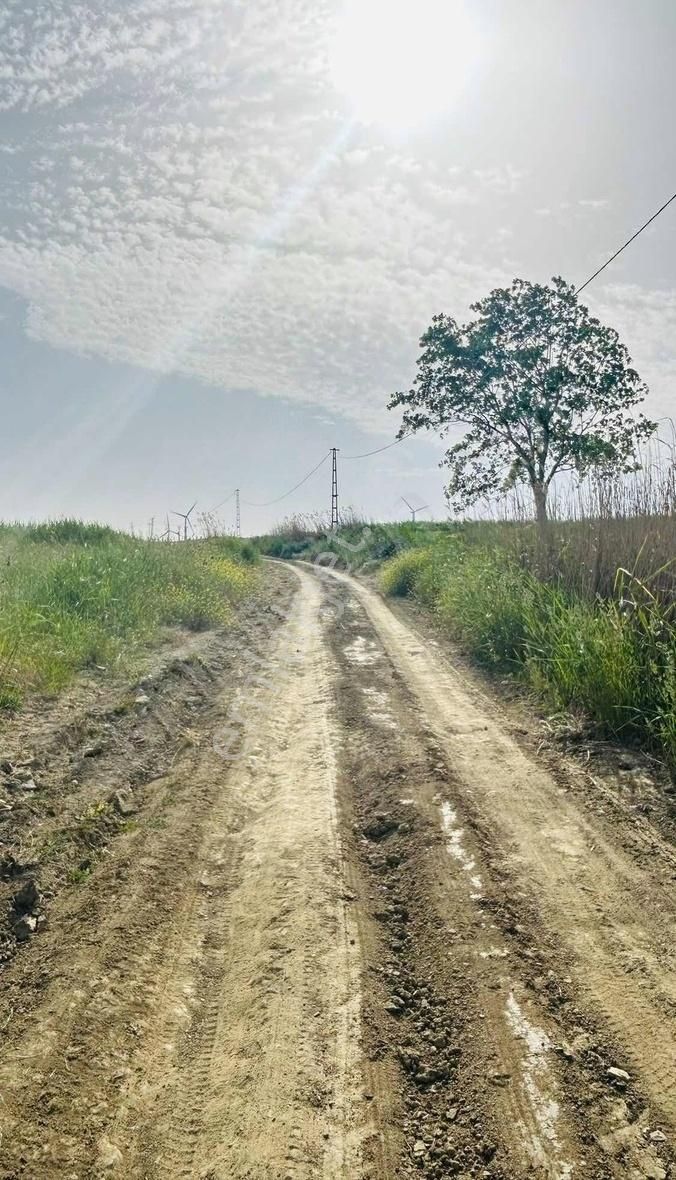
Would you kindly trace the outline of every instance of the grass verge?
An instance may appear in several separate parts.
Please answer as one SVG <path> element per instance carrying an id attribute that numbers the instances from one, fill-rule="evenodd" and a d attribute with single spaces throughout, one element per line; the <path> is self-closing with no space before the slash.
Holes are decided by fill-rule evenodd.
<path id="1" fill-rule="evenodd" d="M 582 712 L 604 733 L 660 751 L 673 770 L 676 766 L 676 633 L 673 602 L 661 601 L 644 582 L 625 570 L 618 571 L 612 597 L 584 598 L 567 589 L 555 576 L 545 580 L 521 565 L 508 548 L 468 542 L 460 531 L 440 544 L 401 552 L 384 565 L 379 577 L 385 594 L 412 595 L 432 610 L 438 619 L 482 664 L 515 673 L 557 708 Z"/>
<path id="2" fill-rule="evenodd" d="M 251 545 L 227 537 L 168 544 L 139 540 L 101 526 L 74 521 L 61 521 L 43 525 L 0 527 L 0 708 L 16 709 L 27 692 L 56 693 L 81 669 L 94 666 L 108 669 L 128 664 L 166 626 L 180 626 L 194 630 L 228 623 L 236 604 L 255 588 L 257 554 Z"/>

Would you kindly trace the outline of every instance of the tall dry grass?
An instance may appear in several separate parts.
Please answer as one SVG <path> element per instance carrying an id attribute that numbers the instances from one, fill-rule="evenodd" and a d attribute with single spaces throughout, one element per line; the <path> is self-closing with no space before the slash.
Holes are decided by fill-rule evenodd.
<path id="1" fill-rule="evenodd" d="M 670 606 L 676 599 L 676 464 L 654 458 L 629 476 L 588 479 L 579 484 L 555 489 L 551 499 L 546 562 L 543 558 L 541 539 L 530 516 L 527 497 L 521 491 L 501 504 L 493 520 L 468 523 L 463 527 L 467 535 L 483 543 L 505 546 L 523 568 L 556 582 L 558 586 L 587 600 L 617 598 L 619 571 L 646 586 L 659 602 Z"/>

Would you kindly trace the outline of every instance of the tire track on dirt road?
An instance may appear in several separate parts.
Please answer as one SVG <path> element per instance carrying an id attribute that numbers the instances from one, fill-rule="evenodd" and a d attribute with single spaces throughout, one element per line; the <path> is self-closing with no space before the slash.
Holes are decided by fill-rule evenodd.
<path id="1" fill-rule="evenodd" d="M 195 1013 L 176 1043 L 175 1054 L 155 1063 L 156 1101 L 147 1107 L 148 1126 L 140 1136 L 141 1152 L 131 1174 L 152 1177 L 286 1177 L 301 1180 L 319 1176 L 344 1178 L 360 1176 L 360 986 L 357 943 L 345 905 L 342 858 L 335 811 L 335 741 L 329 719 L 330 675 L 319 626 L 320 586 L 303 573 L 299 591 L 258 688 L 257 701 L 242 702 L 243 736 L 238 756 L 229 769 L 223 808 L 241 799 L 249 814 L 240 832 L 238 866 L 234 878 L 220 883 L 218 854 L 200 856 L 208 896 L 194 925 L 201 929 L 201 944 L 191 951 Z M 218 813 L 207 843 L 218 847 Z"/>
<path id="2" fill-rule="evenodd" d="M 243 659 L 237 700 L 226 680 L 215 681 L 214 700 L 189 750 L 177 758 L 171 776 L 148 786 L 152 809 L 140 814 L 78 891 L 65 890 L 51 909 L 48 933 L 28 946 L 10 969 L 24 980 L 19 1009 L 6 1014 L 0 1066 L 2 1088 L 0 1170 L 1 1180 L 92 1180 L 109 1175 L 131 1180 L 225 1180 L 234 1177 L 351 1180 L 362 1175 L 363 1104 L 360 1065 L 360 950 L 344 883 L 344 866 L 335 807 L 336 742 L 331 715 L 332 673 L 320 626 L 321 587 L 303 574 L 284 618 L 248 668 Z M 222 757 L 231 736 L 236 730 L 232 757 Z M 38 960 L 31 977 L 27 970 L 31 954 Z M 297 577 L 278 570 L 279 582 Z"/>
<path id="3" fill-rule="evenodd" d="M 621 1077 L 615 1103 L 617 1122 L 607 1120 L 606 1146 L 610 1154 L 637 1137 L 642 1148 L 651 1127 L 676 1127 L 676 1045 L 672 1018 L 676 1007 L 676 903 L 672 882 L 672 851 L 665 846 L 664 857 L 636 863 L 596 816 L 592 818 L 564 791 L 543 766 L 522 751 L 496 715 L 497 706 L 463 680 L 433 646 L 398 618 L 374 590 L 339 571 L 317 571 L 335 600 L 341 590 L 362 609 L 362 628 L 351 641 L 352 662 L 366 665 L 380 646 L 395 674 L 410 693 L 419 732 L 429 736 L 446 761 L 450 782 L 439 795 L 449 852 L 471 883 L 483 858 L 503 896 L 492 906 L 507 931 L 515 927 L 514 913 L 529 914 L 541 936 L 542 982 L 536 982 L 543 995 L 593 1028 L 614 1056 L 600 1060 L 594 1085 L 611 1100 L 606 1067 L 626 1068 L 637 1088 L 633 1109 L 639 1110 L 642 1093 L 652 1109 L 630 1129 L 623 1125 L 624 1083 Z M 620 1175 L 667 1175 L 660 1164 L 640 1155 L 648 1170 L 622 1171 Z M 371 694 L 381 691 L 377 678 L 370 687 Z"/>

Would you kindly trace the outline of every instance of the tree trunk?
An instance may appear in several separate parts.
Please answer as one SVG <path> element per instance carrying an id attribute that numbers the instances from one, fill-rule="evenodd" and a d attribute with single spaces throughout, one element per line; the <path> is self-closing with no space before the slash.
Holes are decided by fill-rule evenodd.
<path id="1" fill-rule="evenodd" d="M 539 529 L 543 534 L 546 529 L 548 519 L 547 508 L 547 489 L 545 485 L 540 482 L 534 482 L 532 488 L 535 505 L 536 519 Z"/>
<path id="2" fill-rule="evenodd" d="M 538 561 L 540 576 L 548 580 L 552 567 L 551 541 L 547 508 L 547 486 L 540 482 L 536 481 L 532 485 L 538 534 Z"/>

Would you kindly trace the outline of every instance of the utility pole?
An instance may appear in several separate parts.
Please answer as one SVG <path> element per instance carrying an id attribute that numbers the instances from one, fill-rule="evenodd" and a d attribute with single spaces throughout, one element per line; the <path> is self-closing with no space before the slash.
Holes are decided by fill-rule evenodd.
<path id="1" fill-rule="evenodd" d="M 332 447 L 332 485 L 331 508 L 331 531 L 337 530 L 339 525 L 338 502 L 337 465 L 337 448 Z"/>
<path id="2" fill-rule="evenodd" d="M 241 537 L 241 529 L 240 506 L 240 491 L 238 487 L 235 491 L 236 513 L 236 521 L 235 532 L 237 538 Z"/>

